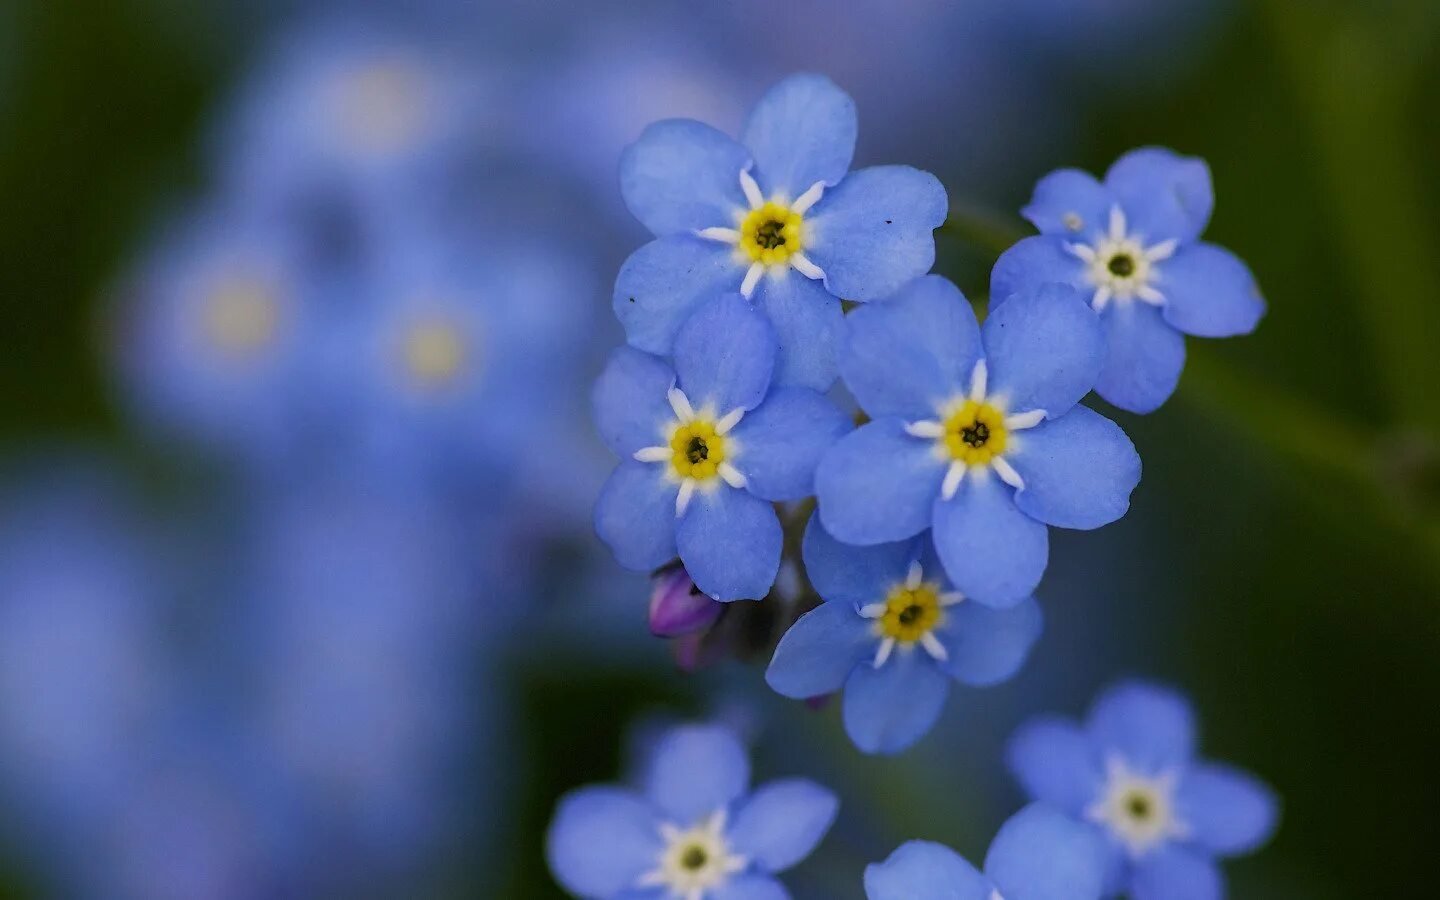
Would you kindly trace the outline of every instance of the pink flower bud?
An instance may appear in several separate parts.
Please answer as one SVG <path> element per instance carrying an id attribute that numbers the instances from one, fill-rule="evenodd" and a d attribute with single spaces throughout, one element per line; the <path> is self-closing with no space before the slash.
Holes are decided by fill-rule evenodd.
<path id="1" fill-rule="evenodd" d="M 699 591 L 682 566 L 660 573 L 654 580 L 649 610 L 649 623 L 652 633 L 661 637 L 677 637 L 701 631 L 715 621 L 723 610 L 724 605 Z"/>

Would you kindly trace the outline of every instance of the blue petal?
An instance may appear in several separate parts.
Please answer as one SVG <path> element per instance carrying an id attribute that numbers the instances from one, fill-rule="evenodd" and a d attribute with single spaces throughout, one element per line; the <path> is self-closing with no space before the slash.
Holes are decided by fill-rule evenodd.
<path id="1" fill-rule="evenodd" d="M 814 473 L 822 454 L 852 428 L 850 419 L 826 397 L 809 389 L 796 387 L 773 390 L 760 406 L 745 416 L 732 433 L 740 451 L 733 464 L 746 476 L 749 491 L 764 499 L 774 501 L 799 500 L 814 494 Z"/>
<path id="2" fill-rule="evenodd" d="M 1077 821 L 1048 806 L 1032 804 L 1013 816 L 1002 826 L 987 853 L 985 871 L 1005 900 L 1098 900 L 1104 890 L 1107 850 L 1104 839 L 1095 827 Z"/>
<path id="3" fill-rule="evenodd" d="M 701 306 L 681 328 L 675 337 L 674 358 L 678 383 L 695 409 L 710 406 L 718 416 L 738 408 L 751 410 L 760 403 L 769 388 L 777 347 L 775 334 L 768 320 L 738 294 L 725 294 Z"/>
<path id="4" fill-rule="evenodd" d="M 933 231 L 945 221 L 948 203 L 943 186 L 932 174 L 906 166 L 879 166 L 856 171 L 827 193 L 806 218 L 806 255 L 825 272 L 825 286 L 835 296 L 854 301 L 871 301 L 893 294 L 907 282 L 929 271 L 935 260 Z"/>
<path id="5" fill-rule="evenodd" d="M 849 170 L 858 131 L 856 108 L 850 96 L 823 75 L 798 74 L 786 78 L 767 91 L 750 115 L 743 132 L 742 141 L 754 154 L 757 180 L 768 193 L 794 198 L 817 182 L 832 186 L 840 182 Z"/>
<path id="6" fill-rule="evenodd" d="M 1130 496 L 1141 477 L 1141 461 L 1131 441 L 1116 423 L 1084 406 L 1075 406 L 1069 413 L 1013 435 L 1014 450 L 1006 455 L 1025 483 L 1014 495 L 1016 505 L 1029 516 L 1053 526 L 1078 529 L 1093 529 L 1117 520 L 1127 512 Z"/>
<path id="7" fill-rule="evenodd" d="M 1115 201 L 1107 189 L 1089 173 L 1076 169 L 1059 169 L 1045 176 L 1037 183 L 1030 203 L 1022 211 L 1022 215 L 1032 223 L 1043 233 L 1087 241 L 1096 231 L 1105 232 L 1108 228 L 1108 217 Z"/>
<path id="8" fill-rule="evenodd" d="M 733 732 L 723 727 L 711 725 L 688 725 L 675 728 L 665 734 L 654 746 L 644 779 L 646 798 L 682 829 L 726 807 L 744 794 L 749 784 L 750 767 L 746 751 Z"/>
<path id="9" fill-rule="evenodd" d="M 839 300 L 827 292 L 820 282 L 805 277 L 794 270 L 788 269 L 762 277 L 753 300 L 772 322 L 780 348 L 773 379 L 776 384 L 801 386 L 824 392 L 833 385 L 837 373 L 836 358 L 844 317 Z"/>
<path id="10" fill-rule="evenodd" d="M 730 844 L 735 851 L 746 857 L 757 867 L 768 872 L 779 872 L 794 866 L 810 854 L 830 829 L 838 810 L 838 799 L 833 792 L 805 779 L 788 779 L 763 785 L 741 804 L 729 826 Z"/>
<path id="11" fill-rule="evenodd" d="M 913 646 L 903 649 L 897 647 L 890 659 L 878 669 L 867 663 L 855 668 L 844 689 L 843 715 L 846 731 L 859 749 L 871 754 L 894 754 L 907 749 L 927 733 L 937 720 L 949 691 L 949 680 L 924 650 Z"/>
<path id="12" fill-rule="evenodd" d="M 1144 414 L 1154 411 L 1173 394 L 1184 365 L 1185 351 L 1183 335 L 1163 320 L 1160 310 L 1148 303 L 1111 303 L 1101 316 L 1107 343 L 1106 359 L 1096 386 L 1096 392 L 1109 403 L 1131 412 Z"/>
<path id="13" fill-rule="evenodd" d="M 611 549 L 620 565 L 638 571 L 654 569 L 676 556 L 676 525 L 674 507 L 678 487 L 664 479 L 664 466 L 623 459 L 605 483 L 597 501 L 595 517 L 597 535 Z"/>
<path id="14" fill-rule="evenodd" d="M 676 538 L 680 557 L 696 585 L 703 591 L 722 601 L 764 598 L 778 573 L 782 543 L 781 527 L 773 506 L 746 491 L 734 489 L 722 484 L 709 493 L 697 493 L 680 523 Z"/>
<path id="15" fill-rule="evenodd" d="M 766 672 L 766 681 L 777 693 L 795 699 L 807 699 L 835 692 L 841 688 L 857 664 L 867 658 L 872 658 L 877 646 L 877 640 L 870 621 L 860 616 L 852 604 L 837 601 L 824 603 L 802 616 L 782 637 Z"/>
<path id="16" fill-rule="evenodd" d="M 1163 148 L 1150 147 L 1132 151 L 1115 162 L 1105 176 L 1105 185 L 1125 212 L 1129 233 L 1141 236 L 1148 245 L 1171 239 L 1189 241 L 1198 238 L 1208 223 L 1213 209 L 1214 198 L 1209 168 L 1203 159 L 1182 156 Z"/>
<path id="17" fill-rule="evenodd" d="M 607 446 L 622 459 L 630 458 L 637 449 L 667 443 L 665 430 L 674 417 L 666 395 L 675 378 L 673 370 L 662 360 L 629 347 L 622 347 L 613 351 L 592 392 L 592 409 L 598 432 Z"/>
<path id="18" fill-rule="evenodd" d="M 1033 598 L 1027 598 L 1012 608 L 999 610 L 972 603 L 964 603 L 948 608 L 939 636 L 948 651 L 948 658 L 944 666 L 951 676 L 963 683 L 974 686 L 988 686 L 1006 681 L 1016 673 L 1028 658 L 1031 648 L 1042 632 L 1043 618 L 1038 605 Z"/>
<path id="19" fill-rule="evenodd" d="M 725 292 L 738 290 L 745 271 L 734 259 L 732 247 L 716 241 L 678 235 L 658 239 L 643 246 L 629 257 L 622 266 L 615 285 L 612 305 L 631 346 L 658 355 L 670 355 L 677 331 L 701 304 Z"/>
<path id="20" fill-rule="evenodd" d="M 1166 298 L 1162 308 L 1165 320 L 1175 328 L 1188 334 L 1204 337 L 1226 337 L 1253 332 L 1265 311 L 1265 304 L 1253 275 L 1244 262 L 1228 251 L 1213 244 L 1197 243 L 1182 247 L 1173 257 L 1160 263 L 1158 287 Z"/>
<path id="21" fill-rule="evenodd" d="M 1188 763 L 1194 751 L 1195 727 L 1193 712 L 1187 700 L 1172 689 L 1139 682 L 1127 682 L 1109 689 L 1097 699 L 1087 720 L 1086 730 L 1103 754 L 1118 753 L 1131 767 L 1147 773 L 1158 774 Z"/>
<path id="22" fill-rule="evenodd" d="M 920 532 L 930 525 L 932 502 L 938 497 L 946 466 L 935 454 L 933 442 L 908 435 L 900 419 L 887 418 L 874 420 L 842 438 L 823 456 L 815 474 L 819 515 L 829 533 L 844 542 L 865 545 L 902 540 Z"/>
<path id="23" fill-rule="evenodd" d="M 1214 861 L 1187 847 L 1171 844 L 1157 849 L 1138 862 L 1131 880 L 1129 895 L 1135 900 L 1225 900 L 1226 890 L 1223 875 Z"/>
<path id="24" fill-rule="evenodd" d="M 1067 284 L 1079 290 L 1094 291 L 1086 282 L 1082 261 L 1066 250 L 1066 241 L 1062 238 L 1045 234 L 1025 238 L 1013 245 L 1000 256 L 992 270 L 989 307 L 992 312 L 1015 294 L 1036 289 L 1042 285 L 1052 283 Z"/>
<path id="25" fill-rule="evenodd" d="M 936 497 L 934 504 L 934 541 L 938 554 L 953 584 L 969 599 L 988 606 L 1006 607 L 1015 605 L 1034 592 L 1048 562 L 1048 536 L 1046 526 L 1020 511 L 1013 501 L 1010 488 L 986 470 L 970 470 L 955 497 L 948 501 Z"/>
<path id="26" fill-rule="evenodd" d="M 824 527 L 817 513 L 810 518 L 803 540 L 802 553 L 807 576 L 815 589 L 825 600 L 864 605 L 882 601 L 896 584 L 904 581 L 911 563 L 917 559 L 917 541 L 908 540 L 863 546 L 844 544 L 834 538 Z"/>
<path id="27" fill-rule="evenodd" d="M 572 894 L 585 897 L 610 897 L 634 885 L 643 874 L 652 869 L 662 849 L 655 810 L 632 792 L 610 787 L 588 787 L 569 793 L 561 801 L 547 834 L 546 853 L 551 871 L 563 887 Z"/>
<path id="28" fill-rule="evenodd" d="M 981 330 L 989 373 L 989 392 L 1007 397 L 1012 412 L 1042 409 L 1053 419 L 1063 415 L 1094 387 L 1105 358 L 1105 339 L 1099 319 L 1079 291 L 1059 284 L 1046 284 L 1034 289 L 1021 291 L 990 312 Z"/>
<path id="29" fill-rule="evenodd" d="M 992 887 L 989 881 L 972 865 L 948 847 L 932 842 L 915 840 L 903 844 L 883 862 L 867 865 L 864 878 L 867 900 L 990 900 Z"/>
<path id="30" fill-rule="evenodd" d="M 1265 843 L 1274 832 L 1278 818 L 1278 800 L 1270 788 L 1246 772 L 1218 764 L 1200 764 L 1189 767 L 1178 785 L 1176 797 L 1177 814 L 1189 827 L 1191 840 L 1218 855 L 1227 856 L 1248 853 Z"/>
<path id="31" fill-rule="evenodd" d="M 751 873 L 736 875 L 721 885 L 710 890 L 706 895 L 706 900 L 791 900 L 791 896 L 782 883 L 768 875 Z"/>
<path id="32" fill-rule="evenodd" d="M 1099 797 L 1104 778 L 1099 754 L 1087 734 L 1075 722 L 1056 716 L 1039 716 L 1023 724 L 1010 739 L 1006 752 L 1007 765 L 1030 798 L 1053 806 L 1077 818 Z"/>
<path id="33" fill-rule="evenodd" d="M 701 122 L 685 119 L 673 119 L 651 123 L 636 142 L 627 147 L 620 158 L 621 192 L 630 211 L 656 236 L 689 232 L 713 226 L 734 227 L 736 212 L 748 208 L 738 177 L 751 163 L 750 152 L 725 134 Z"/>
<path id="34" fill-rule="evenodd" d="M 934 418 L 937 406 L 968 389 L 971 374 L 981 354 L 980 330 L 968 301 L 950 281 L 933 274 L 911 282 L 892 297 L 857 309 L 846 317 L 839 362 L 845 383 L 870 417 L 899 416 L 913 420 Z"/>

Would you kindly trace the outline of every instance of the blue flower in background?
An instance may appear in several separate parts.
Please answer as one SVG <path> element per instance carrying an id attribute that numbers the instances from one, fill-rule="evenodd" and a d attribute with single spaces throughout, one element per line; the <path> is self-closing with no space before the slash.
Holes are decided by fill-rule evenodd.
<path id="1" fill-rule="evenodd" d="M 905 540 L 933 526 L 934 544 L 948 577 L 969 599 L 1002 607 L 1022 601 L 1037 587 L 1048 560 L 1048 526 L 1090 530 L 1122 517 L 1140 477 L 1140 461 L 1130 440 L 1113 422 L 1076 403 L 1091 389 L 1103 357 L 1103 338 L 1097 318 L 1073 290 L 1056 284 L 1018 295 L 992 312 L 981 328 L 961 292 L 942 277 L 928 276 L 910 284 L 891 299 L 856 310 L 846 318 L 839 365 L 846 384 L 872 419 L 826 452 L 815 474 L 819 516 L 827 531 L 846 544 L 869 545 Z"/>
<path id="2" fill-rule="evenodd" d="M 1042 233 L 1019 242 L 1000 257 L 992 273 L 992 307 L 1004 304 L 1013 294 L 1030 291 L 1047 282 L 1068 283 L 1085 292 L 1104 325 L 1108 353 L 1094 388 L 1108 401 L 1131 412 L 1147 413 L 1159 407 L 1175 391 L 1185 359 L 1184 336 L 1225 337 L 1253 332 L 1266 307 L 1248 267 L 1232 253 L 1198 239 L 1210 219 L 1214 201 L 1209 169 L 1202 159 L 1183 157 L 1162 148 L 1143 148 L 1124 155 L 1108 170 L 1103 183 L 1081 170 L 1061 169 L 1041 179 L 1024 214 Z"/>
<path id="3" fill-rule="evenodd" d="M 737 290 L 764 310 L 774 325 L 781 348 L 776 381 L 825 390 L 835 377 L 834 341 L 842 318 L 839 300 L 866 301 L 881 298 L 930 268 L 935 258 L 932 232 L 948 214 L 944 189 L 931 174 L 903 166 L 878 166 L 848 174 L 858 129 L 853 101 L 830 81 L 818 75 L 795 75 L 774 86 L 753 110 L 739 143 L 707 125 L 681 118 L 654 123 L 622 156 L 621 188 L 629 208 L 658 238 L 632 255 L 620 270 L 613 305 L 632 346 L 656 354 L 669 354 L 680 326 L 697 306 L 720 292 Z"/>
<path id="4" fill-rule="evenodd" d="M 1031 797 L 1051 805 L 1107 836 L 1108 892 L 1125 892 L 1138 900 L 1218 900 L 1225 896 L 1224 877 L 1214 859 L 1253 851 L 1267 840 L 1277 825 L 1278 801 L 1267 787 L 1245 772 L 1195 759 L 1195 719 L 1189 703 L 1175 691 L 1143 683 L 1126 683 L 1108 690 L 1096 700 L 1084 725 L 1060 717 L 1042 716 L 1022 727 L 1013 737 L 1007 754 L 1010 767 Z"/>
<path id="5" fill-rule="evenodd" d="M 678 555 L 698 588 L 719 600 L 759 599 L 769 591 L 779 567 L 783 532 L 772 502 L 796 500 L 812 495 L 815 466 L 822 452 L 851 427 L 847 418 L 823 395 L 802 387 L 770 387 L 777 347 L 776 336 L 767 319 L 738 295 L 729 294 L 704 305 L 680 330 L 674 341 L 674 368 L 633 348 L 617 349 L 597 383 L 593 397 L 597 427 L 606 444 L 623 459 L 602 490 L 596 507 L 596 530 L 624 567 L 641 570 L 654 569 Z"/>
<path id="6" fill-rule="evenodd" d="M 716 726 L 681 726 L 665 734 L 655 746 L 639 792 L 619 787 L 595 786 L 572 791 L 561 800 L 547 836 L 547 860 L 556 879 L 575 896 L 595 900 L 783 900 L 790 895 L 772 875 L 796 865 L 808 855 L 827 833 L 839 806 L 833 793 L 805 779 L 776 780 L 748 793 L 750 773 L 745 750 L 732 732 Z"/>
<path id="7" fill-rule="evenodd" d="M 950 587 L 927 535 L 905 541 L 862 547 L 845 546 L 826 533 L 816 516 L 810 519 L 803 545 L 806 574 L 825 602 L 799 619 L 781 640 L 765 677 L 774 690 L 799 700 L 845 689 L 845 728 L 858 747 L 870 753 L 895 753 L 907 748 L 931 729 L 943 706 L 952 679 L 977 687 L 1003 683 L 1021 667 L 1042 628 L 1042 615 L 1031 597 L 1008 609 L 997 610 L 971 603 Z"/>

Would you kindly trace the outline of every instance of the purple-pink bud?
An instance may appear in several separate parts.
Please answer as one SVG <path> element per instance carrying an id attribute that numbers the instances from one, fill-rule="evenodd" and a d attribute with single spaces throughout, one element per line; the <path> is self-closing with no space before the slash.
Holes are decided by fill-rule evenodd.
<path id="1" fill-rule="evenodd" d="M 677 637 L 700 631 L 714 622 L 723 610 L 724 605 L 700 591 L 682 566 L 659 574 L 654 580 L 649 610 L 649 623 L 652 633 L 661 637 Z"/>

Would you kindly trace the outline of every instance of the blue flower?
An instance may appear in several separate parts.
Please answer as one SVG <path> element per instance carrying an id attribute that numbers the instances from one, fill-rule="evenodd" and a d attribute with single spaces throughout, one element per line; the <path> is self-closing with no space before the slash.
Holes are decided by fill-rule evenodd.
<path id="1" fill-rule="evenodd" d="M 623 459 L 602 490 L 596 509 L 596 530 L 624 567 L 653 570 L 678 554 L 697 587 L 720 600 L 764 597 L 780 567 L 782 529 L 771 502 L 797 500 L 812 495 L 815 466 L 822 452 L 851 427 L 849 421 L 826 397 L 804 387 L 770 387 L 778 342 L 770 323 L 741 297 L 731 293 L 703 306 L 681 329 L 675 340 L 673 370 L 661 360 L 627 347 L 614 352 L 593 393 L 595 416 L 602 438 Z"/>
<path id="2" fill-rule="evenodd" d="M 1051 282 L 1067 283 L 1085 292 L 1104 325 L 1108 350 L 1095 390 L 1110 403 L 1132 412 L 1147 413 L 1159 407 L 1174 392 L 1185 360 L 1184 336 L 1225 337 L 1252 332 L 1266 307 L 1248 267 L 1229 251 L 1199 240 L 1214 207 L 1210 172 L 1202 159 L 1182 157 L 1161 148 L 1143 148 L 1123 156 L 1108 171 L 1103 184 L 1079 169 L 1058 170 L 1041 179 L 1024 214 L 1042 233 L 1018 242 L 999 259 L 992 274 L 992 306 L 1003 305 L 1011 295 Z"/>
<path id="3" fill-rule="evenodd" d="M 901 846 L 884 862 L 868 866 L 864 875 L 867 900 L 1099 900 L 1104 885 L 1103 844 L 1096 834 L 1046 806 L 1035 804 L 1021 810 L 1002 825 L 987 853 L 983 873 L 946 846 L 926 841 L 911 841 Z"/>
<path id="4" fill-rule="evenodd" d="M 1218 900 L 1225 895 L 1223 876 L 1214 859 L 1249 852 L 1267 841 L 1277 824 L 1278 802 L 1270 790 L 1250 775 L 1232 768 L 1195 759 L 1195 717 L 1186 699 L 1171 690 L 1142 683 L 1125 683 L 1100 695 L 1083 725 L 1054 716 L 1040 717 L 1019 729 L 1008 748 L 1008 764 L 1031 797 L 1051 805 L 1106 835 L 1110 892 L 1124 891 L 1138 900 L 1164 900 L 1182 896 L 1190 900 Z"/>
<path id="5" fill-rule="evenodd" d="M 880 166 L 848 174 L 858 129 L 853 101 L 829 80 L 817 75 L 795 75 L 772 87 L 753 112 L 738 143 L 715 129 L 693 120 L 665 120 L 651 126 L 621 157 L 621 188 L 629 208 L 658 238 L 633 254 L 622 267 L 614 291 L 614 307 L 632 346 L 656 354 L 668 354 L 681 325 L 696 306 L 718 292 L 737 290 L 764 310 L 776 328 L 781 348 L 776 380 L 824 390 L 835 380 L 835 338 L 841 322 L 840 298 L 863 302 L 886 296 L 931 267 L 934 257 L 933 231 L 948 214 L 944 189 L 933 175 L 905 166 Z"/>
<path id="6" fill-rule="evenodd" d="M 571 894 L 592 900 L 785 900 L 790 895 L 772 875 L 790 868 L 806 857 L 827 833 L 839 805 L 833 793 L 805 779 L 775 780 L 747 794 L 750 772 L 744 748 L 731 732 L 714 726 L 681 726 L 663 735 L 654 749 L 639 792 L 612 785 L 581 788 L 562 798 L 547 836 L 547 859 L 555 877 Z"/>
<path id="7" fill-rule="evenodd" d="M 858 747 L 869 753 L 895 753 L 910 746 L 932 728 L 948 695 L 950 678 L 974 686 L 994 685 L 1009 679 L 1023 664 L 1043 625 L 1040 609 L 1030 597 L 1009 609 L 997 610 L 964 601 L 964 596 L 953 590 L 939 564 L 928 536 L 865 547 L 845 546 L 828 534 L 816 517 L 811 519 L 802 546 L 808 579 L 826 601 L 796 622 L 781 640 L 765 677 L 773 688 L 788 697 L 803 699 L 845 689 L 844 718 L 847 731 Z"/>
<path id="8" fill-rule="evenodd" d="M 1130 441 L 1116 424 L 1077 403 L 1091 388 L 1104 356 L 1100 322 L 1074 290 L 1055 284 L 1017 295 L 993 311 L 981 329 L 961 292 L 942 277 L 928 276 L 911 283 L 890 300 L 858 309 L 846 318 L 840 362 L 843 378 L 872 420 L 827 450 L 815 474 L 820 517 L 827 530 L 845 544 L 872 545 L 907 539 L 930 527 L 939 558 L 954 585 L 973 601 L 994 606 L 1012 605 L 1032 593 L 1046 568 L 1049 526 L 1091 530 L 1123 516 L 1140 475 L 1140 461 Z"/>

